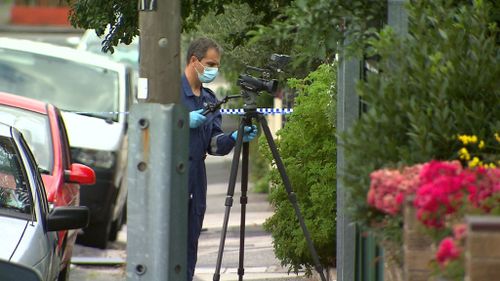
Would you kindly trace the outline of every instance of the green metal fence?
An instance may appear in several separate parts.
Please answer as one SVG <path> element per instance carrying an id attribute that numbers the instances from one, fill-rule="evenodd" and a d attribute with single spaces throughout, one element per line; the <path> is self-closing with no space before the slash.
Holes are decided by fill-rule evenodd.
<path id="1" fill-rule="evenodd" d="M 356 240 L 355 269 L 355 281 L 384 281 L 383 252 L 382 248 L 378 246 L 374 237 L 369 232 L 365 231 L 359 226 L 356 229 Z"/>

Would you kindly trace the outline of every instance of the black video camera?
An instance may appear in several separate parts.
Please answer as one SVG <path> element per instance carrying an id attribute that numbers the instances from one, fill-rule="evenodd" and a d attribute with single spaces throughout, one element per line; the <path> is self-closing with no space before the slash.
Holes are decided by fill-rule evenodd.
<path id="1" fill-rule="evenodd" d="M 267 68 L 259 68 L 251 66 L 246 66 L 246 73 L 240 74 L 237 83 L 243 90 L 251 92 L 256 93 L 264 91 L 273 94 L 276 92 L 278 85 L 278 81 L 275 79 L 271 79 L 273 74 L 283 72 L 283 68 L 289 63 L 290 57 L 286 55 L 274 54 L 270 57 L 270 62 Z M 250 71 L 260 73 L 260 77 L 251 76 Z"/>

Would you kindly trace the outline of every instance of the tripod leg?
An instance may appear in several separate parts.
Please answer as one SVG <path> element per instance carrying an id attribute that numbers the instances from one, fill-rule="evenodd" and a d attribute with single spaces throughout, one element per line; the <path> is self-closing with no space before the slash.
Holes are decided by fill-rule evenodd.
<path id="1" fill-rule="evenodd" d="M 219 281 L 220 277 L 220 272 L 227 230 L 230 212 L 233 203 L 233 199 L 239 164 L 239 160 L 241 152 L 241 148 L 243 143 L 243 136 L 244 124 L 243 119 L 238 130 L 237 138 L 236 143 L 233 154 L 233 159 L 231 169 L 228 189 L 226 198 L 225 203 L 225 212 L 223 222 L 223 227 L 221 231 L 221 237 L 219 245 L 218 254 L 216 264 L 216 270 L 213 276 L 213 281 Z"/>
<path id="2" fill-rule="evenodd" d="M 315 265 L 316 270 L 320 276 L 322 281 L 326 281 L 326 279 L 316 251 L 312 242 L 310 235 L 300 211 L 299 207 L 297 203 L 297 199 L 296 195 L 293 191 L 283 163 L 276 146 L 266 120 L 262 115 L 258 115 L 258 119 L 261 125 L 274 159 L 279 172 L 288 195 L 289 200 L 291 203 L 294 209 L 300 225 L 304 234 L 307 244 Z"/>
<path id="3" fill-rule="evenodd" d="M 248 171 L 249 149 L 249 143 L 244 143 L 243 146 L 242 167 L 241 190 L 241 195 L 240 199 L 241 209 L 240 232 L 240 237 L 239 260 L 239 267 L 238 269 L 239 281 L 243 281 L 244 269 L 244 258 L 245 236 L 245 230 L 246 210 L 246 206 L 248 199 L 247 195 L 248 185 Z"/>

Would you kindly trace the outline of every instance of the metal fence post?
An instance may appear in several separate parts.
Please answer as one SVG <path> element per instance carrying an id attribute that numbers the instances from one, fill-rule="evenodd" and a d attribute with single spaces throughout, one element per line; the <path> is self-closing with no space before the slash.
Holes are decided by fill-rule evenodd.
<path id="1" fill-rule="evenodd" d="M 408 34 L 408 15 L 405 6 L 408 2 L 408 0 L 388 0 L 388 25 L 392 27 L 396 32 L 396 34 L 403 35 Z"/>
<path id="2" fill-rule="evenodd" d="M 188 115 L 183 106 L 171 104 L 167 105 L 148 103 L 134 105 L 131 109 L 129 139 L 128 180 L 128 214 L 127 281 L 137 280 L 150 281 L 183 281 L 187 279 L 187 215 L 188 193 L 187 187 L 188 161 Z"/>
<path id="3" fill-rule="evenodd" d="M 337 280 L 342 281 L 354 281 L 355 275 L 356 227 L 345 212 L 346 206 L 346 191 L 342 179 L 342 175 L 344 175 L 345 161 L 343 144 L 339 138 L 337 141 L 337 254 Z M 355 90 L 356 81 L 360 79 L 361 71 L 361 65 L 360 61 L 354 58 L 347 58 L 341 55 L 338 72 L 337 115 L 337 132 L 341 133 L 347 130 L 359 117 L 360 102 Z"/>

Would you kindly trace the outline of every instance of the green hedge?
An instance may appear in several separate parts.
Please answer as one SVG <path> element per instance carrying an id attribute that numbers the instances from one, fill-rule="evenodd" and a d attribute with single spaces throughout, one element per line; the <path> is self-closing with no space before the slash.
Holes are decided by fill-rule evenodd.
<path id="1" fill-rule="evenodd" d="M 322 65 L 303 80 L 289 79 L 289 86 L 297 91 L 293 113 L 278 134 L 277 144 L 293 188 L 298 198 L 299 205 L 323 265 L 328 266 L 334 265 L 336 246 L 336 229 L 335 225 L 336 209 L 336 143 L 334 123 L 331 112 L 335 107 L 336 81 L 336 65 Z M 288 266 L 290 271 L 298 271 L 304 268 L 308 273 L 314 265 L 307 247 L 303 234 L 276 167 L 272 167 L 269 177 L 271 181 L 270 195 L 270 201 L 275 210 L 274 215 L 267 220 L 264 225 L 265 229 L 271 232 L 274 240 L 275 254 L 284 266 Z M 259 139 L 260 149 L 268 160 L 272 160 L 265 139 Z"/>
<path id="2" fill-rule="evenodd" d="M 485 140 L 494 140 L 493 133 L 500 131 L 500 53 L 497 39 L 498 27 L 493 18 L 499 8 L 494 9 L 487 0 L 462 1 L 434 0 L 430 1 L 412 1 L 409 7 L 409 35 L 403 38 L 397 37 L 390 27 L 383 29 L 377 38 L 370 42 L 374 54 L 380 57 L 378 74 L 370 75 L 366 81 L 359 84 L 358 94 L 366 103 L 368 109 L 342 139 L 346 143 L 347 173 L 345 180 L 349 193 L 349 212 L 355 220 L 369 227 L 384 224 L 384 228 L 374 227 L 373 231 L 384 241 L 391 241 L 398 245 L 401 238 L 401 218 L 387 216 L 367 206 L 366 197 L 369 186 L 369 173 L 376 169 L 424 162 L 434 159 L 457 159 L 458 143 L 455 137 L 459 134 L 474 134 Z"/>

